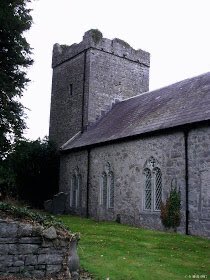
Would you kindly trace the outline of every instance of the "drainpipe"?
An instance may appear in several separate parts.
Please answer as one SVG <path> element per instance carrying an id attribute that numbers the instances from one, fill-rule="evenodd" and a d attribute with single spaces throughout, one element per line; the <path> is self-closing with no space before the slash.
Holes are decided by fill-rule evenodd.
<path id="1" fill-rule="evenodd" d="M 89 218 L 89 193 L 90 177 L 90 149 L 88 149 L 87 152 L 88 152 L 87 159 L 87 185 L 86 200 L 86 217 Z"/>
<path id="2" fill-rule="evenodd" d="M 188 157 L 188 140 L 189 130 L 187 129 L 185 129 L 184 132 L 185 151 L 185 173 L 186 189 L 186 235 L 189 235 L 189 174 Z"/>
<path id="3" fill-rule="evenodd" d="M 83 75 L 83 85 L 82 100 L 82 113 L 81 128 L 81 132 L 83 133 L 85 129 L 85 92 L 86 76 L 86 65 L 87 61 L 86 63 L 87 59 L 87 50 L 85 50 L 84 53 L 84 66 L 83 70 L 84 74 Z"/>

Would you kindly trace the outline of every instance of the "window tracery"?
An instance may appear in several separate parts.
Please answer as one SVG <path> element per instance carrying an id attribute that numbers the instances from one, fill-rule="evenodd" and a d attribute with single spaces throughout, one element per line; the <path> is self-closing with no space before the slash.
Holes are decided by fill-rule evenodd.
<path id="1" fill-rule="evenodd" d="M 151 156 L 145 163 L 144 168 L 145 181 L 144 186 L 144 210 L 155 211 L 160 211 L 160 209 L 162 198 L 162 175 L 161 170 L 159 167 L 159 163 L 155 158 Z"/>

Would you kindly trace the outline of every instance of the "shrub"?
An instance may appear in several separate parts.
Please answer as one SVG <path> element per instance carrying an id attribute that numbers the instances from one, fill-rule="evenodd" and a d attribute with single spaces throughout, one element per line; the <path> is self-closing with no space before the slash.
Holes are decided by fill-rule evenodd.
<path id="1" fill-rule="evenodd" d="M 43 201 L 53 196 L 58 190 L 58 183 L 59 161 L 55 146 L 46 137 L 42 140 L 39 139 L 34 141 L 24 140 L 19 141 L 14 148 L 14 150 L 5 160 L 1 162 L 0 169 L 0 193 L 4 195 L 16 195 L 18 199 L 22 200 L 35 207 L 43 207 Z"/>
<path id="2" fill-rule="evenodd" d="M 161 206 L 161 219 L 162 223 L 166 229 L 168 229 L 173 228 L 175 232 L 180 224 L 181 220 L 181 195 L 180 190 L 177 190 L 177 187 L 172 187 L 174 188 L 171 188 L 169 196 L 166 200 L 165 205 L 162 201 Z"/>

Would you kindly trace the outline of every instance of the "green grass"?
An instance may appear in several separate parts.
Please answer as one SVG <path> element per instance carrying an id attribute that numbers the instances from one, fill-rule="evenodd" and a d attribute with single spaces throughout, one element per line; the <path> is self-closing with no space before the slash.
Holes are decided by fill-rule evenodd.
<path id="1" fill-rule="evenodd" d="M 167 233 L 137 228 L 110 222 L 97 222 L 87 219 L 65 215 L 61 217 L 62 221 L 71 228 L 72 232 L 81 232 L 81 239 L 79 243 L 79 254 L 82 267 L 94 275 L 96 279 L 124 280 L 141 279 L 155 280 L 193 279 L 210 279 L 210 240 L 196 237 L 188 236 L 172 233 Z M 200 278 L 205 276 L 207 278 Z"/>

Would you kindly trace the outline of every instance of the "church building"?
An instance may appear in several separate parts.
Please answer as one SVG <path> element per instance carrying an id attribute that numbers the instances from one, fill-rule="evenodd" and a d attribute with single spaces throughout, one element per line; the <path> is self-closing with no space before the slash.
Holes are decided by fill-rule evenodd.
<path id="1" fill-rule="evenodd" d="M 65 212 L 92 218 L 99 221 L 104 220 L 115 221 L 140 227 L 163 230 L 160 217 L 160 207 L 161 201 L 165 202 L 172 187 L 176 186 L 181 191 L 181 224 L 177 231 L 182 233 L 210 237 L 210 72 L 154 91 L 149 91 L 149 78 L 150 54 L 142 50 L 135 50 L 127 43 L 119 39 L 110 40 L 103 37 L 99 30 L 91 30 L 85 33 L 82 42 L 70 46 L 54 44 L 52 63 L 53 71 L 49 139 L 55 142 L 60 152 L 60 180 L 59 191 L 66 193 Z"/>

